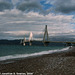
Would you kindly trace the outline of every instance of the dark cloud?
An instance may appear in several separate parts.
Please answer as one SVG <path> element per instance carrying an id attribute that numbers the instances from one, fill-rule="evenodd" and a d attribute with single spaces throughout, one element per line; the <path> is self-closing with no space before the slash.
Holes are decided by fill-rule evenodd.
<path id="1" fill-rule="evenodd" d="M 43 6 L 37 1 L 31 1 L 29 0 L 29 1 L 22 3 L 18 5 L 17 6 L 16 8 L 22 11 L 28 12 L 31 11 L 37 12 L 45 14 L 47 12 L 43 10 Z"/>
<path id="2" fill-rule="evenodd" d="M 20 10 L 24 11 L 29 10 L 31 10 L 34 9 L 32 10 L 41 9 L 41 5 L 40 7 L 37 3 L 23 3 L 19 5 L 16 7 Z"/>
<path id="3" fill-rule="evenodd" d="M 52 11 L 54 10 L 58 12 L 62 12 L 62 13 L 69 13 L 75 11 L 75 0 L 54 0 L 52 1 L 52 0 L 0 0 L 0 11 L 6 10 L 5 9 L 11 9 L 11 8 L 16 8 L 22 11 L 29 12 L 30 11 L 38 12 L 45 15 L 51 12 L 52 9 Z M 48 10 L 44 9 L 44 7 L 46 7 L 43 3 L 43 2 L 46 2 L 47 4 L 48 5 L 50 3 L 52 6 L 50 6 L 50 8 L 48 8 Z M 46 1 L 47 1 L 47 2 Z M 42 3 L 41 3 L 42 2 Z M 48 7 L 48 6 L 47 7 Z"/>
<path id="4" fill-rule="evenodd" d="M 64 13 L 69 13 L 75 11 L 75 0 L 56 0 L 53 4 L 55 7 L 55 11 L 61 12 Z"/>
<path id="5" fill-rule="evenodd" d="M 14 9 L 15 8 L 24 12 L 28 12 L 32 11 L 35 12 L 39 12 L 41 14 L 45 15 L 49 13 L 49 11 L 48 10 L 44 10 L 44 5 L 43 5 L 39 2 L 42 0 L 0 0 L 0 11 L 2 11 L 6 9 Z"/>
<path id="6" fill-rule="evenodd" d="M 12 8 L 12 4 L 8 2 L 0 2 L 0 11 L 2 11 L 6 9 L 11 9 Z"/>

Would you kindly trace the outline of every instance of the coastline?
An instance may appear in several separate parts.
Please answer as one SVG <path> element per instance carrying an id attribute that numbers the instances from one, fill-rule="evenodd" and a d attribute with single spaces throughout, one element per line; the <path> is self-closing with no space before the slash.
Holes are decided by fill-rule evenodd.
<path id="1" fill-rule="evenodd" d="M 11 47 L 7 46 L 9 47 L 5 46 L 7 47 L 8 54 L 4 48 L 1 53 L 3 54 L 3 50 L 5 50 L 4 53 L 5 51 L 5 55 L 0 56 L 0 62 L 3 61 L 11 60 L 20 59 L 32 57 L 41 56 L 47 54 L 51 54 L 59 52 L 67 51 L 69 48 L 70 47 L 58 47 L 60 48 L 56 47 L 55 48 L 54 50 L 52 46 L 52 50 L 51 47 L 46 48 L 48 47 L 40 47 L 36 46 L 38 47 L 34 46 L 35 47 L 31 46 L 33 47 L 25 46 L 27 47 L 22 49 L 24 50 L 20 50 L 22 47 L 20 48 L 19 46 L 19 51 L 17 48 L 18 46 L 16 48 L 12 46 Z M 12 47 L 14 48 L 16 49 L 12 49 Z M 14 51 L 17 50 L 17 52 Z M 3 47 L 4 47 L 4 46 L 3 45 Z M 9 50 L 10 49 L 12 50 Z M 26 49 L 26 50 L 25 51 L 25 49 Z M 14 54 L 13 55 L 13 53 L 14 53 Z"/>
<path id="2" fill-rule="evenodd" d="M 41 56 L 31 57 L 32 58 L 29 57 L 24 59 L 16 60 L 16 61 L 11 63 L 3 64 L 0 63 L 0 72 L 5 73 L 9 72 L 10 73 L 16 72 L 15 73 L 17 72 L 22 73 L 31 72 L 35 74 L 33 75 L 41 75 L 39 74 L 44 75 L 75 75 L 75 47 L 70 48 L 68 51 L 66 51 L 57 53 L 47 54 Z"/>

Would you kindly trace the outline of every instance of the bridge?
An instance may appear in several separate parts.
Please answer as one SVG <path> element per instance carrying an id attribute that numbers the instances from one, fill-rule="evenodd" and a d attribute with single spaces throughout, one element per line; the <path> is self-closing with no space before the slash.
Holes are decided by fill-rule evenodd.
<path id="1" fill-rule="evenodd" d="M 24 43 L 29 42 L 30 47 L 31 46 L 33 41 L 39 41 L 43 43 L 44 45 L 45 46 L 46 46 L 50 43 L 65 43 L 67 45 L 65 46 L 70 46 L 75 44 L 75 42 L 65 41 L 50 41 L 49 38 L 47 27 L 47 24 L 45 27 L 44 37 L 43 35 L 43 40 L 32 40 L 33 35 L 34 34 L 30 33 L 29 40 L 27 40 L 26 41 L 25 36 L 23 40 L 21 40 L 22 45 L 26 46 L 24 45 L 27 45 Z"/>
<path id="2" fill-rule="evenodd" d="M 49 41 L 48 30 L 47 31 L 47 26 L 46 24 L 45 29 L 43 40 L 42 42 L 43 42 L 45 47 L 46 45 L 47 47 L 48 43 L 53 43 L 51 42 L 56 43 L 66 43 L 66 46 L 69 46 L 70 44 L 70 46 L 74 44 L 75 44 L 75 42 L 65 41 Z"/>

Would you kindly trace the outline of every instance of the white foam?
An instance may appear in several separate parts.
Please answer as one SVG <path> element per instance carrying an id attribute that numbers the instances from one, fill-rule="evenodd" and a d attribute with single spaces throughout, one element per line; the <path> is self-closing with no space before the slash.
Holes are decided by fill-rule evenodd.
<path id="1" fill-rule="evenodd" d="M 68 47 L 66 48 L 64 48 L 60 50 L 58 49 L 56 50 L 52 50 L 44 51 L 36 53 L 28 54 L 20 54 L 12 55 L 4 56 L 0 57 L 0 61 L 11 59 L 22 58 L 33 56 L 38 56 L 46 54 L 50 54 L 55 52 L 59 52 L 66 51 L 70 48 Z"/>

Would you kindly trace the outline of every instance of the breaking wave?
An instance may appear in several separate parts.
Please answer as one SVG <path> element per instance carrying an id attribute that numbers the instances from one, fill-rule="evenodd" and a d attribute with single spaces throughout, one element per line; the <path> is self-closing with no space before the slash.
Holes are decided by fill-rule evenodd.
<path id="1" fill-rule="evenodd" d="M 66 51 L 70 48 L 69 47 L 65 47 L 67 48 L 64 48 L 60 50 L 59 49 L 55 50 L 51 50 L 39 52 L 30 54 L 18 54 L 5 56 L 0 57 L 0 61 L 11 59 L 24 58 L 34 56 L 40 56 L 46 54 L 50 54 L 55 52 L 59 52 Z"/>

